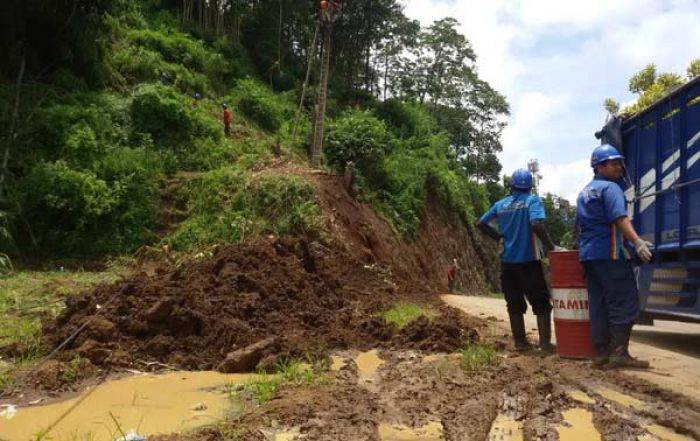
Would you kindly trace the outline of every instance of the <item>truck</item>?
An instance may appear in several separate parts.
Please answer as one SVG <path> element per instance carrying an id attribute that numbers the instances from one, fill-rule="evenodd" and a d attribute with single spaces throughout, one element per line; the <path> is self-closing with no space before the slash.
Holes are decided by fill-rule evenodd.
<path id="1" fill-rule="evenodd" d="M 654 254 L 651 262 L 638 266 L 637 275 L 642 311 L 642 322 L 653 323 L 654 319 L 695 322 L 700 322 L 700 77 L 696 77 L 665 96 L 646 109 L 632 116 L 612 119 L 595 136 L 620 149 L 625 157 L 628 185 L 625 193 L 628 204 L 628 213 L 638 234 L 644 239 L 654 244 Z"/>

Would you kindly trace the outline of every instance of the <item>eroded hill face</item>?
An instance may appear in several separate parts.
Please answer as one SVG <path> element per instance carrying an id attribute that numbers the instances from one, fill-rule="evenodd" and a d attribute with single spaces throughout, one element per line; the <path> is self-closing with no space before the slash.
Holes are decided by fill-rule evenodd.
<path id="1" fill-rule="evenodd" d="M 447 267 L 455 257 L 462 270 L 464 292 L 478 294 L 497 289 L 499 265 L 495 245 L 478 236 L 478 232 L 450 216 L 435 197 L 428 193 L 423 217 L 415 239 L 401 238 L 394 233 L 388 223 L 369 205 L 361 202 L 349 195 L 337 177 L 317 174 L 313 176 L 316 183 L 318 199 L 328 218 L 328 228 L 337 239 L 341 247 L 368 264 L 376 264 L 390 269 L 403 290 L 409 292 L 445 292 L 447 288 Z"/>

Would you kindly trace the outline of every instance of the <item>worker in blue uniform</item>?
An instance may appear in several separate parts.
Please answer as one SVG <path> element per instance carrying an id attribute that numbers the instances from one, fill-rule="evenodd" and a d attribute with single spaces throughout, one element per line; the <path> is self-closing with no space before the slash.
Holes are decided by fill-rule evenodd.
<path id="1" fill-rule="evenodd" d="M 611 145 L 601 145 L 593 151 L 590 164 L 594 171 L 594 178 L 580 193 L 577 199 L 577 223 L 580 260 L 584 267 L 589 299 L 589 309 L 592 340 L 597 352 L 594 364 L 599 366 L 649 368 L 649 362 L 630 357 L 628 347 L 632 327 L 640 312 L 639 296 L 631 262 L 633 251 L 642 262 L 649 262 L 652 256 L 651 244 L 638 236 L 627 214 L 626 203 L 623 191 L 618 183 L 622 178 L 624 169 L 623 156 Z"/>
<path id="2" fill-rule="evenodd" d="M 549 251 L 555 248 L 544 227 L 545 211 L 541 199 L 530 192 L 534 182 L 532 175 L 527 169 L 518 169 L 513 173 L 511 181 L 511 194 L 495 203 L 478 221 L 477 227 L 487 235 L 497 241 L 502 237 L 505 243 L 501 255 L 501 284 L 506 301 L 515 348 L 519 351 L 530 349 L 525 333 L 524 315 L 527 309 L 527 298 L 537 318 L 540 348 L 547 352 L 553 352 L 555 348 L 551 343 L 551 311 L 550 294 L 544 276 L 540 260 L 544 255 L 544 251 Z"/>

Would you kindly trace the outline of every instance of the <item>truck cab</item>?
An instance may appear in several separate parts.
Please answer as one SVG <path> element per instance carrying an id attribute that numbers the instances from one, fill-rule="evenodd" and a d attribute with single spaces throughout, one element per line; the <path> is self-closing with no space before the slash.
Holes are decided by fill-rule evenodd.
<path id="1" fill-rule="evenodd" d="M 612 131 L 609 124 L 597 134 L 623 151 L 630 185 L 625 194 L 628 202 L 628 213 L 639 235 L 655 245 L 652 262 L 640 266 L 637 273 L 644 318 L 700 322 L 700 77 L 696 77 L 640 113 L 617 121 Z"/>

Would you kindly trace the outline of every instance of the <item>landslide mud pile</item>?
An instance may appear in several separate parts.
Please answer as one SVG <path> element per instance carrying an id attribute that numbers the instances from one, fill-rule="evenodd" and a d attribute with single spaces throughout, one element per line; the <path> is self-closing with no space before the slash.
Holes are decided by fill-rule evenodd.
<path id="1" fill-rule="evenodd" d="M 343 252 L 301 239 L 269 237 L 241 246 L 219 248 L 210 259 L 176 267 L 164 263 L 153 275 L 141 274 L 113 285 L 98 287 L 94 292 L 71 300 L 66 309 L 56 320 L 46 324 L 44 343 L 47 350 L 54 348 L 87 322 L 88 324 L 58 357 L 64 361 L 74 360 L 76 354 L 105 369 L 134 366 L 154 361 L 186 369 L 214 369 L 220 366 L 228 354 L 267 339 L 261 363 L 270 364 L 286 356 L 321 354 L 332 348 L 406 347 L 432 351 L 451 351 L 478 337 L 461 315 L 447 308 L 440 309 L 441 315 L 432 320 L 418 319 L 399 332 L 379 318 L 376 313 L 389 308 L 394 301 L 407 298 L 376 267 L 365 265 Z"/>

